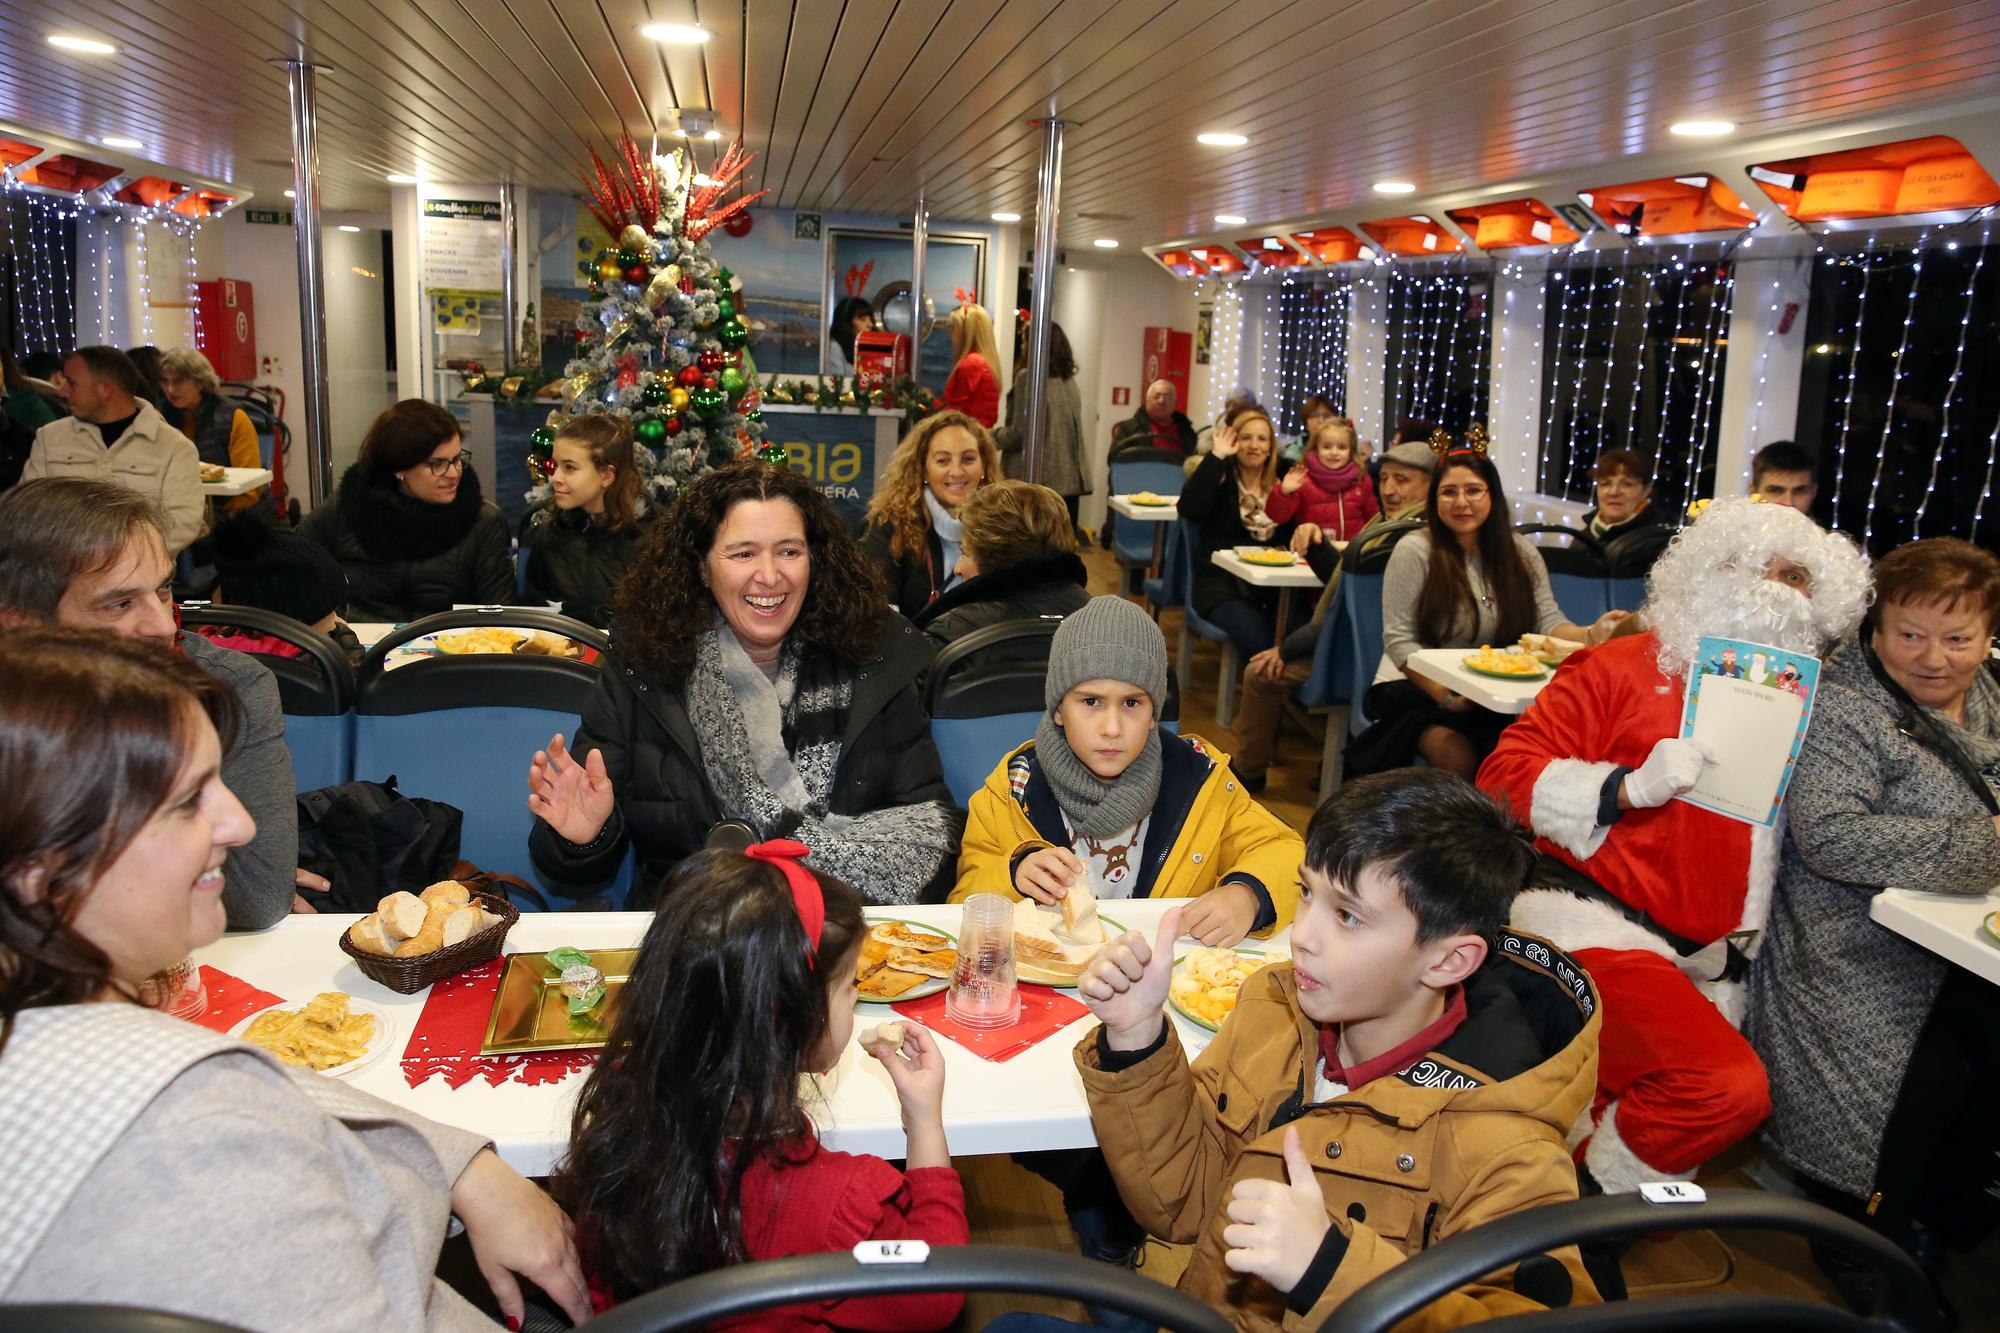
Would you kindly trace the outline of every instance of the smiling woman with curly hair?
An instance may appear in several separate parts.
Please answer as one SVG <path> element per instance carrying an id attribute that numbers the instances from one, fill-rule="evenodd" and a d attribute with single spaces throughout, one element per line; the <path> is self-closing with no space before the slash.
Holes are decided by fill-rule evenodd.
<path id="1" fill-rule="evenodd" d="M 1000 455 L 994 437 L 983 425 L 959 411 L 941 411 L 922 420 L 900 442 L 869 508 L 863 547 L 887 580 L 890 605 L 911 619 L 960 581 L 955 569 L 961 552 L 960 506 L 982 485 L 1001 479 Z"/>
<path id="2" fill-rule="evenodd" d="M 614 645 L 572 744 L 559 735 L 531 763 L 529 807 L 539 817 L 529 846 L 544 875 L 583 894 L 610 879 L 631 843 L 640 863 L 629 906 L 645 907 L 672 866 L 706 845 L 719 824 L 746 824 L 757 839 L 795 837 L 812 849 L 809 864 L 858 888 L 871 902 L 906 903 L 943 893 L 954 865 L 959 824 L 914 686 L 931 655 L 923 636 L 884 606 L 880 577 L 817 486 L 789 468 L 746 461 L 716 470 L 682 492 L 639 549 L 614 601 Z"/>

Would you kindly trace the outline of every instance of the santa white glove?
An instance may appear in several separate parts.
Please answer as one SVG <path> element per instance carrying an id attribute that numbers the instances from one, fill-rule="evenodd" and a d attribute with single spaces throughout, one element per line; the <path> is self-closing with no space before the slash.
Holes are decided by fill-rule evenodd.
<path id="1" fill-rule="evenodd" d="M 1661 806 L 1694 786 L 1710 757 L 1703 748 L 1691 741 L 1671 737 L 1658 740 L 1642 765 L 1624 777 L 1623 790 L 1628 804 L 1634 808 L 1651 808 Z"/>

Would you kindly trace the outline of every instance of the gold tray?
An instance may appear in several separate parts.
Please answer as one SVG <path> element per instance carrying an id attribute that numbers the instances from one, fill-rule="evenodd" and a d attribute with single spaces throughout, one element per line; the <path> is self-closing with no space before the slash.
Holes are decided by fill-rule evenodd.
<path id="1" fill-rule="evenodd" d="M 636 948 L 606 948 L 586 951 L 605 977 L 606 997 L 601 1006 L 586 1015 L 572 1020 L 561 990 L 560 971 L 549 966 L 544 952 L 508 954 L 480 1050 L 482 1054 L 510 1054 L 555 1050 L 601 1048 L 607 1043 L 621 993 L 638 953 Z"/>

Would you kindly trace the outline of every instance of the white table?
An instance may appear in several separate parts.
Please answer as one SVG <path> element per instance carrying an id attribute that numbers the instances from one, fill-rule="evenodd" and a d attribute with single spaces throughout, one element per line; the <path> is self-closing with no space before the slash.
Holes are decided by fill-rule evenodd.
<path id="1" fill-rule="evenodd" d="M 353 1085 L 413 1111 L 493 1138 L 500 1155 L 526 1174 L 546 1175 L 565 1151 L 572 1105 L 587 1075 L 579 1072 L 557 1083 L 531 1087 L 511 1081 L 493 1087 L 477 1076 L 454 1090 L 438 1075 L 412 1089 L 399 1063 L 424 1004 L 426 993 L 402 996 L 366 978 L 338 948 L 337 936 L 358 918 L 353 915 L 296 915 L 263 932 L 233 934 L 196 953 L 198 959 L 295 1003 L 325 990 L 339 989 L 388 1011 L 396 1027 L 388 1053 L 350 1078 Z M 944 1112 L 951 1151 L 966 1155 L 1089 1146 L 1095 1141 L 1072 1049 L 1096 1021 L 1087 1016 L 1004 1063 L 989 1062 L 947 1038 L 938 1037 L 947 1065 Z M 886 1070 L 850 1042 L 825 1085 L 825 1103 L 813 1107 L 814 1120 L 830 1147 L 898 1159 L 906 1153 L 896 1100 Z M 588 950 L 638 944 L 653 917 L 648 913 L 537 913 L 524 915 L 508 936 L 507 951 L 544 951 L 566 942 Z M 1109 913 L 1132 929 L 1152 932 L 1174 899 L 1106 903 Z M 962 912 L 958 906 L 880 909 L 885 913 L 957 931 Z M 857 1005 L 856 1030 L 898 1017 L 887 1005 Z M 1198 1051 L 1211 1034 L 1169 1013 L 1186 1048 Z M 1288 931 L 1269 941 L 1248 940 L 1243 947 L 1287 957 Z M 1197 946 L 1185 939 L 1176 948 L 1177 956 Z"/>
<path id="2" fill-rule="evenodd" d="M 1302 558 L 1294 557 L 1294 563 L 1288 566 L 1262 565 L 1245 560 L 1233 548 L 1211 552 L 1211 562 L 1252 586 L 1278 589 L 1279 595 L 1275 623 L 1275 646 L 1281 646 L 1286 632 L 1291 594 L 1296 589 L 1317 589 L 1323 586 L 1323 581 Z M 1345 544 L 1336 544 L 1337 550 Z"/>
<path id="3" fill-rule="evenodd" d="M 273 480 L 273 471 L 263 468 L 225 467 L 225 479 L 214 482 L 202 482 L 200 488 L 205 497 L 232 498 L 269 486 Z"/>
<path id="4" fill-rule="evenodd" d="M 1874 921 L 1954 964 L 1976 974 L 1991 983 L 2000 984 L 2000 948 L 1987 941 L 1981 933 L 1981 923 L 1988 914 L 2000 909 L 2000 892 L 1974 897 L 1889 888 L 1872 898 L 1868 912 Z"/>
<path id="5" fill-rule="evenodd" d="M 1463 658 L 1475 650 L 1462 648 L 1416 650 L 1406 660 L 1406 666 L 1417 674 L 1443 685 L 1482 708 L 1501 714 L 1516 715 L 1524 713 L 1552 677 L 1553 671 L 1535 679 L 1510 680 L 1480 675 L 1463 667 Z"/>
<path id="6" fill-rule="evenodd" d="M 1178 497 L 1167 497 L 1172 503 L 1147 505 L 1136 503 L 1130 495 L 1112 495 L 1106 504 L 1113 513 L 1134 521 L 1155 524 L 1153 531 L 1153 550 L 1147 578 L 1158 578 L 1161 573 L 1167 523 L 1178 520 Z"/>

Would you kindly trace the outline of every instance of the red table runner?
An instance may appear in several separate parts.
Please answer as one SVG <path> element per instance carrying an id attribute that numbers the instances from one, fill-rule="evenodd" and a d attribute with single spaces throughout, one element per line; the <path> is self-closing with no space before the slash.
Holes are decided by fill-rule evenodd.
<path id="1" fill-rule="evenodd" d="M 510 1081 L 533 1085 L 556 1082 L 595 1064 L 595 1050 L 572 1050 L 496 1056 L 479 1053 L 505 961 L 503 957 L 433 984 L 400 1063 L 407 1082 L 412 1088 L 441 1073 L 451 1088 L 459 1088 L 475 1077 L 483 1077 L 491 1086 Z"/>
<path id="2" fill-rule="evenodd" d="M 282 997 L 263 990 L 240 978 L 207 965 L 202 965 L 200 971 L 206 994 L 206 1007 L 203 1013 L 188 1020 L 201 1026 L 225 1034 L 240 1021 L 267 1008 L 284 1002 Z"/>
<path id="3" fill-rule="evenodd" d="M 1089 1012 L 1086 1006 L 1076 999 L 1045 986 L 1024 983 L 1018 987 L 1021 1003 L 1020 1019 L 1009 1027 L 983 1030 L 965 1027 L 946 1015 L 948 992 L 942 991 L 919 1000 L 899 1002 L 891 1006 L 896 1012 L 919 1022 L 931 1030 L 948 1037 L 986 1060 L 1003 1063 L 1059 1032 Z"/>

